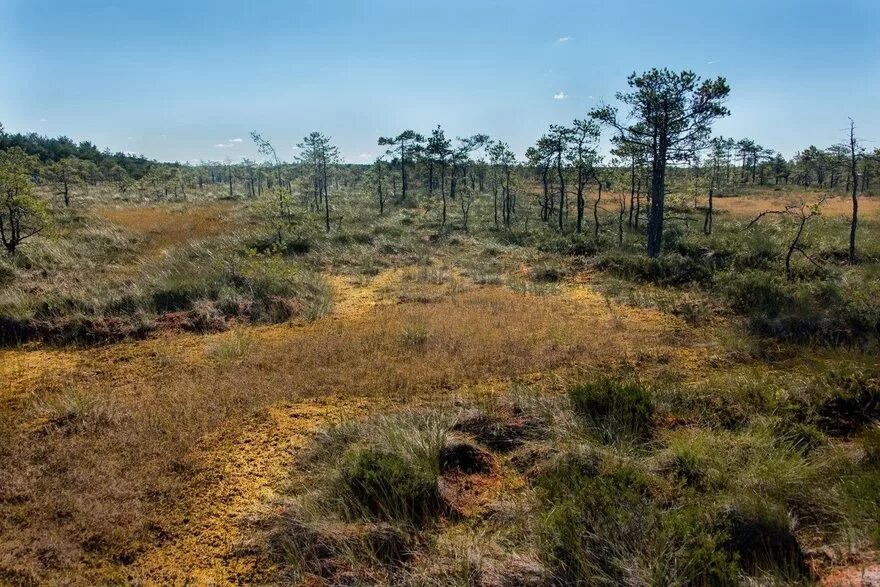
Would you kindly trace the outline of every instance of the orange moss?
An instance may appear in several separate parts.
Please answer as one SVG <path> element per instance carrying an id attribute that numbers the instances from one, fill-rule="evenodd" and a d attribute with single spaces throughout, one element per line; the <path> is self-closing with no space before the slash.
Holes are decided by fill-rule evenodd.
<path id="1" fill-rule="evenodd" d="M 214 202 L 195 205 L 179 204 L 167 204 L 133 207 L 100 207 L 92 210 L 96 216 L 117 224 L 146 239 L 145 253 L 154 255 L 172 246 L 195 240 L 223 234 L 231 228 L 236 205 L 229 202 Z"/>
<path id="2" fill-rule="evenodd" d="M 435 303 L 385 303 L 379 292 L 396 291 L 402 273 L 392 270 L 362 286 L 334 276 L 336 309 L 318 322 L 247 328 L 205 336 L 183 334 L 92 349 L 4 351 L 4 373 L 13 379 L 4 417 L 14 425 L 0 428 L 6 450 L 0 453 L 0 518 L 26 520 L 21 527 L 0 526 L 0 542 L 15 558 L 0 558 L 0 569 L 11 566 L 42 581 L 78 584 L 136 579 L 148 584 L 262 582 L 272 571 L 267 562 L 241 549 L 248 512 L 263 505 L 287 473 L 290 451 L 302 446 L 311 432 L 334 421 L 415 401 L 429 403 L 449 392 L 492 393 L 506 388 L 512 381 L 552 379 L 581 368 L 612 368 L 624 361 L 637 362 L 647 374 L 656 369 L 691 368 L 712 347 L 712 340 L 676 318 L 657 311 L 633 309 L 608 300 L 583 284 L 565 285 L 546 295 L 524 295 L 499 286 L 469 287 L 457 293 L 442 284 L 431 285 L 444 293 Z M 94 398 L 107 421 L 98 431 L 72 434 L 34 423 L 27 402 L 70 391 Z M 47 551 L 65 561 L 52 569 L 41 565 Z M 476 492 L 491 497 L 493 484 Z"/>

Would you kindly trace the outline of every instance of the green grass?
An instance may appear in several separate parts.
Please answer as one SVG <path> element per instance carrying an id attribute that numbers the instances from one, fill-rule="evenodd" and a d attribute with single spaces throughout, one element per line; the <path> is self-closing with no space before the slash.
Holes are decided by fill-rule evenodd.
<path id="1" fill-rule="evenodd" d="M 734 426 L 709 398 L 739 388 L 736 374 L 716 379 L 714 385 L 727 385 L 700 396 L 692 390 L 642 387 L 628 379 L 594 378 L 570 387 L 567 395 L 545 395 L 522 387 L 509 395 L 461 407 L 454 418 L 447 407 L 336 427 L 324 434 L 309 454 L 291 503 L 310 502 L 312 525 L 338 518 L 355 525 L 390 524 L 402 532 L 411 555 L 381 565 L 375 547 L 360 547 L 359 554 L 333 547 L 335 564 L 322 566 L 310 552 L 289 553 L 285 563 L 331 580 L 343 565 L 366 577 L 380 568 L 383 580 L 418 578 L 418 584 L 437 585 L 489 572 L 519 577 L 523 570 L 509 561 L 523 560 L 548 583 L 567 584 L 739 585 L 747 579 L 774 584 L 808 584 L 811 580 L 807 545 L 819 538 L 832 549 L 876 544 L 880 496 L 877 425 L 865 421 L 854 427 L 864 451 L 855 453 L 834 436 L 807 421 L 792 423 L 784 411 L 794 403 L 820 410 L 830 381 L 867 379 L 860 371 L 837 372 L 818 370 L 810 376 L 754 378 L 752 389 L 742 389 L 728 400 L 743 410 Z M 457 436 L 492 451 L 498 467 L 492 475 L 515 480 L 487 506 L 492 515 L 454 516 L 434 501 L 447 478 L 437 468 L 439 448 Z M 275 520 L 277 532 L 297 534 L 303 523 Z M 466 564 L 455 552 L 470 548 L 480 555 Z M 507 531 L 513 523 L 521 532 Z"/>

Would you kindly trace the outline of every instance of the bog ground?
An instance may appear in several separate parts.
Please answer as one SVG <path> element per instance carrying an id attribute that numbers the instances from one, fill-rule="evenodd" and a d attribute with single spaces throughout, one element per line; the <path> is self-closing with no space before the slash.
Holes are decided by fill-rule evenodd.
<path id="1" fill-rule="evenodd" d="M 403 210 L 349 233 L 318 237 L 287 260 L 319 295 L 278 324 L 257 324 L 243 314 L 217 318 L 193 332 L 191 310 L 169 308 L 143 333 L 87 345 L 38 340 L 0 351 L 2 457 L 0 578 L 15 583 L 259 584 L 289 581 L 450 583 L 547 580 L 557 558 L 545 558 L 543 538 L 509 534 L 510 523 L 544 537 L 540 494 L 548 467 L 557 470 L 566 451 L 597 451 L 600 469 L 630 467 L 647 476 L 653 501 L 705 513 L 712 508 L 690 494 L 690 485 L 726 504 L 743 487 L 787 504 L 806 577 L 832 577 L 874 561 L 870 538 L 877 516 L 871 493 L 852 493 L 852 483 L 870 483 L 860 470 L 873 441 L 839 402 L 862 401 L 858 410 L 876 410 L 876 363 L 873 351 L 787 341 L 750 332 L 750 325 L 703 287 L 657 285 L 596 260 L 530 244 L 505 244 L 483 231 L 436 238 L 424 209 Z M 364 426 L 349 442 L 392 453 L 423 442 L 424 425 L 401 424 L 393 442 L 372 431 L 376 418 L 447 420 L 438 434 L 492 452 L 492 474 L 444 476 L 456 513 L 410 531 L 407 556 L 381 565 L 325 527 L 338 513 L 301 513 L 302 501 L 336 473 L 315 469 L 313 454 L 335 430 Z M 244 240 L 256 221 L 248 206 L 234 203 L 142 204 L 100 202 L 77 209 L 55 248 L 98 232 L 122 243 L 90 277 L 72 262 L 31 276 L 33 293 L 76 279 L 118 284 L 149 283 L 155 275 L 173 281 L 181 256 L 205 249 L 219 256 L 227 239 Z M 651 440 L 601 439 L 566 417 L 568 391 L 580 383 L 611 377 L 650 389 L 653 414 Z M 291 517 L 328 551 L 321 554 L 277 550 Z M 718 203 L 724 222 L 736 223 L 772 202 L 740 197 Z M 800 571 L 753 563 L 745 550 L 736 557 L 745 571 L 800 582 Z M 828 381 L 853 381 L 865 397 L 823 400 Z M 794 405 L 809 405 L 820 417 L 816 429 L 791 429 Z M 718 453 L 711 443 L 720 433 L 743 454 Z M 462 424 L 478 412 L 498 421 L 472 429 Z M 534 438 L 516 431 L 525 418 L 539 418 Z M 650 583 L 650 570 L 630 560 L 629 568 Z M 877 212 L 870 200 L 865 213 L 873 224 Z M 725 575 L 703 559 L 691 563 Z M 321 462 L 331 469 L 342 454 Z"/>

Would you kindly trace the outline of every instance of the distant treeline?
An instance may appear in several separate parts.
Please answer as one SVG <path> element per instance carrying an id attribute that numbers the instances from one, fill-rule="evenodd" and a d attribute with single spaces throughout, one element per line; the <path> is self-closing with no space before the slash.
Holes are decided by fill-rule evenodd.
<path id="1" fill-rule="evenodd" d="M 88 140 L 77 143 L 65 136 L 57 137 L 49 137 L 32 132 L 25 134 L 6 134 L 0 133 L 0 150 L 4 150 L 14 147 L 18 147 L 28 154 L 38 157 L 41 163 L 45 164 L 57 162 L 63 159 L 74 157 L 78 159 L 92 162 L 100 169 L 111 169 L 115 166 L 121 167 L 132 179 L 141 179 L 156 162 L 139 155 L 133 155 L 120 152 L 113 153 L 108 149 L 101 150 Z"/>

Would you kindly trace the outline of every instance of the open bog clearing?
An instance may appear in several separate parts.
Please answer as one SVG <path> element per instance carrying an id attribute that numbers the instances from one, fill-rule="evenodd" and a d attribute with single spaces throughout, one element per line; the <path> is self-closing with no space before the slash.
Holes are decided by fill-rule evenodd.
<path id="1" fill-rule="evenodd" d="M 66 586 L 718 587 L 862 587 L 880 584 L 880 134 L 870 96 L 880 95 L 875 72 L 880 6 L 860 0 L 833 6 L 732 3 L 695 10 L 688 3 L 448 2 L 441 6 L 392 2 L 124 3 L 94 0 L 42 10 L 38 2 L 0 1 L 4 80 L 0 100 L 0 587 Z M 697 70 L 651 67 L 628 75 L 632 55 L 676 63 L 691 55 Z"/>
<path id="2" fill-rule="evenodd" d="M 853 360 L 835 350 L 756 339 L 742 319 L 703 297 L 706 293 L 623 279 L 593 263 L 527 247 L 496 246 L 475 236 L 437 243 L 418 227 L 404 254 L 394 253 L 376 270 L 362 247 L 376 248 L 372 239 L 327 241 L 297 255 L 327 290 L 319 312 L 273 324 L 255 324 L 232 318 L 205 331 L 191 331 L 177 309 L 178 320 L 156 319 L 160 326 L 129 340 L 84 345 L 33 342 L 0 351 L 2 458 L 2 577 L 10 582 L 181 584 L 262 584 L 291 580 L 290 562 L 272 547 L 272 535 L 312 468 L 296 464 L 331 430 L 398 414 L 442 413 L 451 418 L 528 393 L 559 403 L 573 384 L 610 375 L 643 382 L 673 404 L 707 402 L 702 408 L 662 408 L 657 450 L 685 430 L 699 431 L 717 418 L 733 418 L 753 381 L 786 394 Z M 249 217 L 246 206 L 197 203 L 141 206 L 118 204 L 88 212 L 91 221 L 147 247 L 145 256 L 120 250 L 114 280 L 144 280 L 143 272 L 170 273 L 180 251 L 200 246 L 220 251 L 225 227 Z M 471 494 L 464 518 L 451 518 L 439 539 L 461 549 L 471 532 L 493 532 L 485 508 L 530 496 L 529 473 L 517 472 L 506 449 L 496 457 L 506 470 L 489 495 Z M 454 556 L 437 553 L 439 570 L 419 561 L 417 582 L 459 564 Z M 816 570 L 840 567 L 825 559 L 815 562 Z M 859 452 L 845 439 L 840 450 Z M 62 238 L 75 239 L 79 226 Z"/>
<path id="3" fill-rule="evenodd" d="M 585 280 L 567 279 L 540 293 L 520 292 L 501 285 L 481 285 L 451 268 L 430 267 L 392 268 L 362 279 L 328 274 L 334 296 L 329 313 L 312 322 L 238 327 L 217 334 L 159 333 L 148 339 L 80 349 L 14 349 L 2 351 L 4 458 L 4 568 L 10 577 L 23 577 L 44 565 L 41 560 L 51 551 L 58 576 L 82 581 L 141 580 L 149 582 L 258 582 L 278 577 L 274 562 L 245 548 L 251 517 L 266 512 L 285 485 L 294 453 L 311 443 L 316 432 L 338 423 L 413 406 L 445 405 L 454 399 L 503 394 L 520 382 L 553 392 L 581 374 L 635 365 L 655 373 L 686 372 L 697 379 L 711 360 L 724 360 L 725 351 L 711 331 L 699 334 L 680 318 L 658 310 L 629 307 L 595 291 Z M 151 232 L 165 225 L 150 219 Z M 69 568 L 86 564 L 81 576 Z"/>

